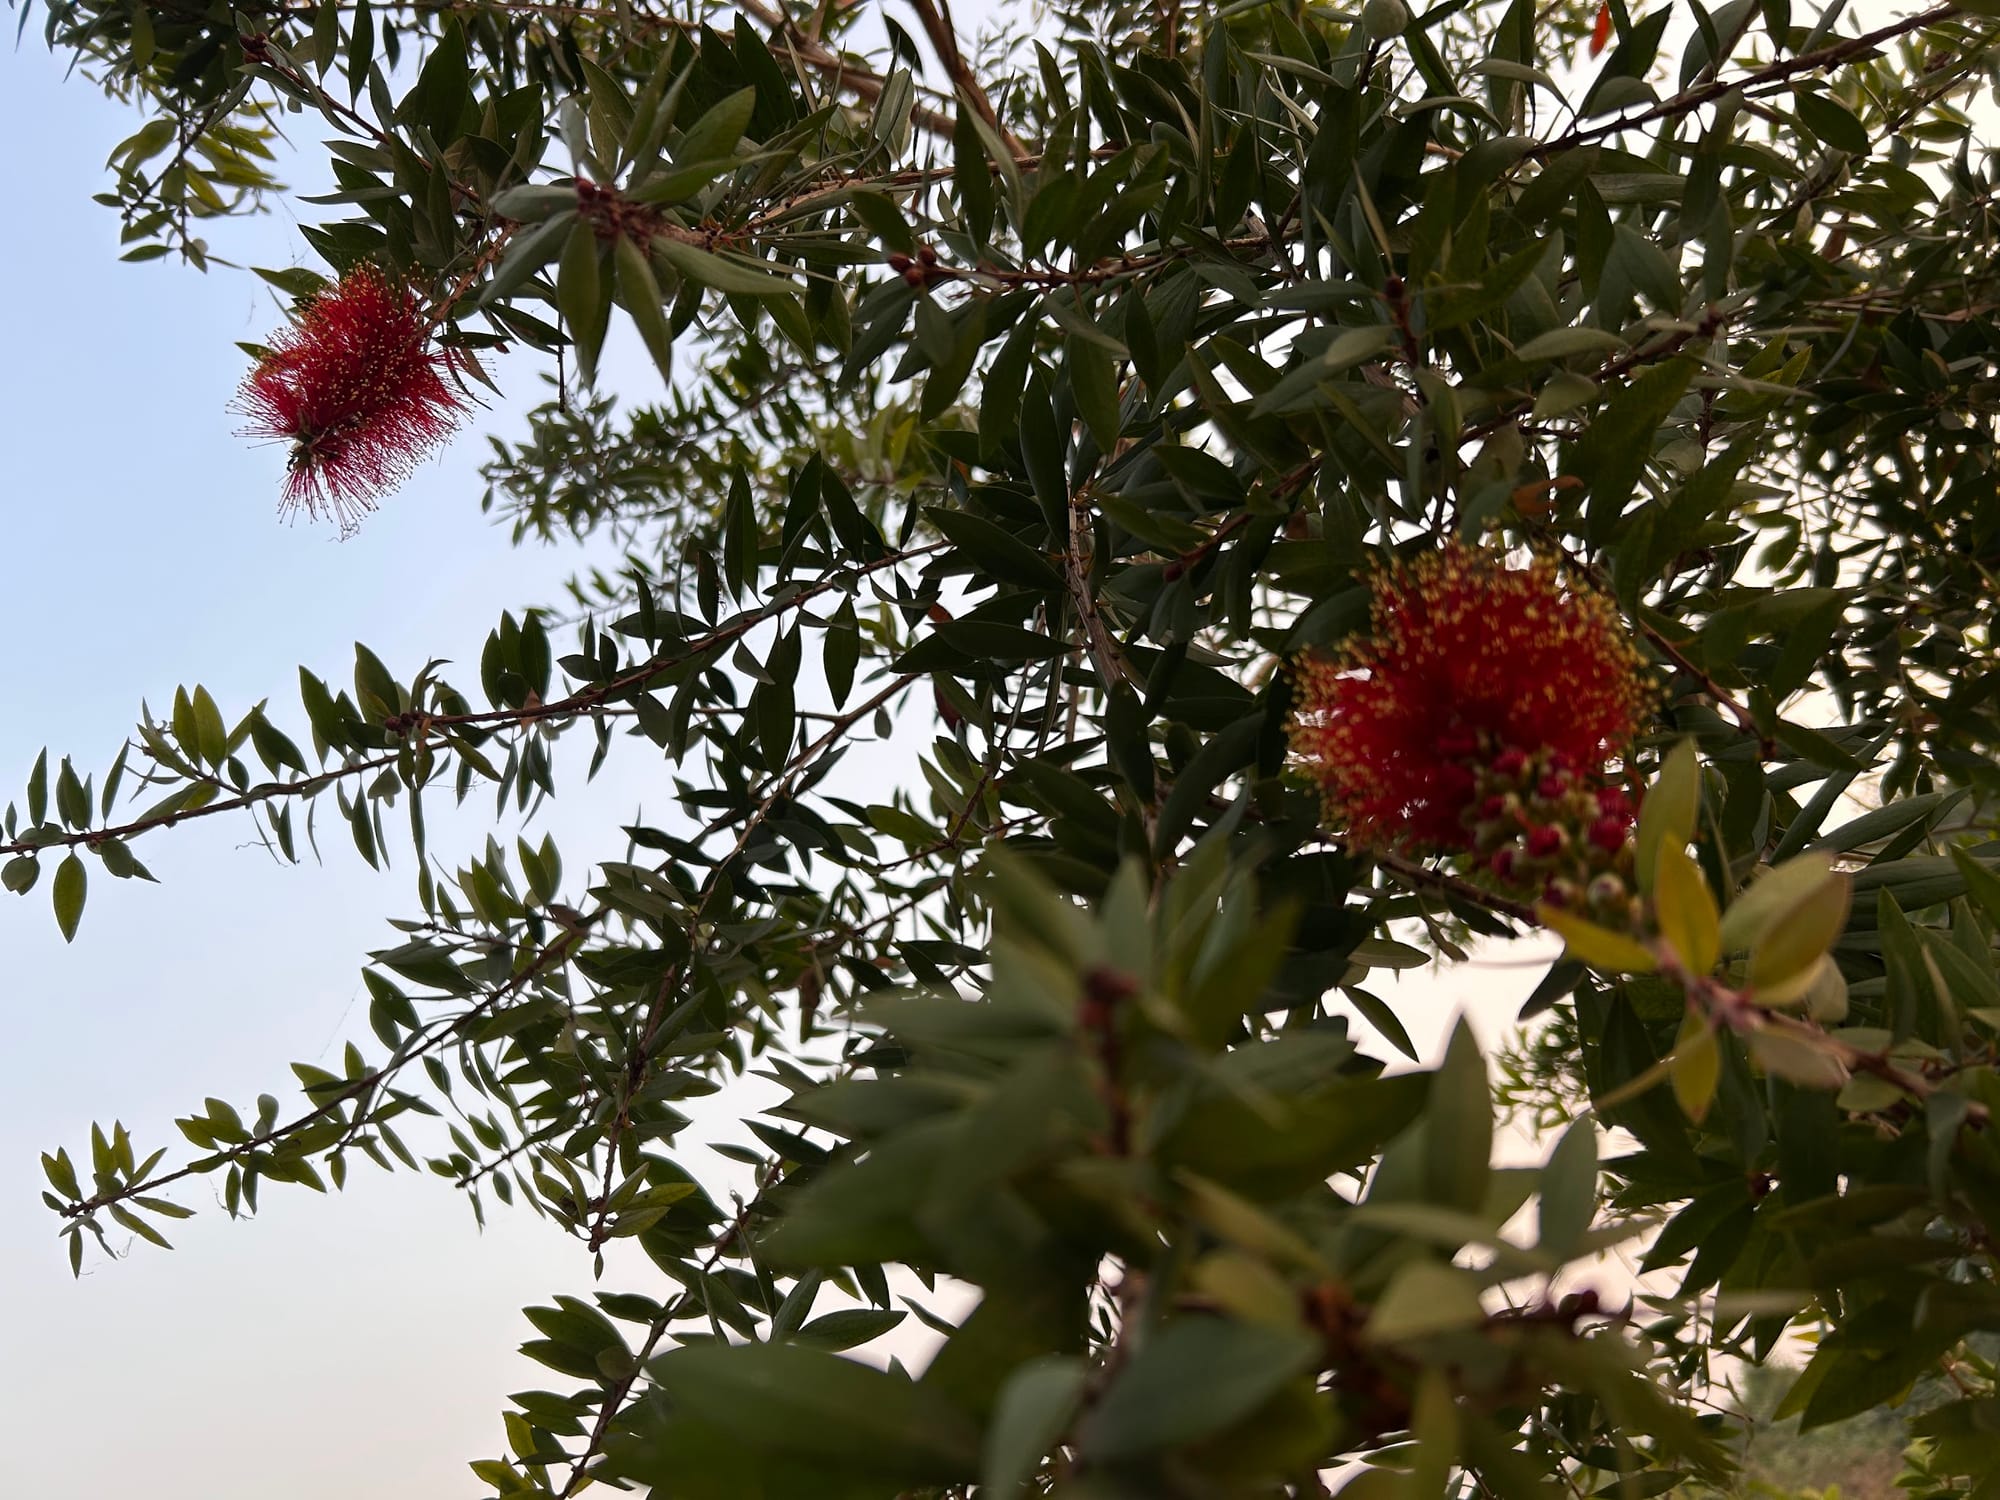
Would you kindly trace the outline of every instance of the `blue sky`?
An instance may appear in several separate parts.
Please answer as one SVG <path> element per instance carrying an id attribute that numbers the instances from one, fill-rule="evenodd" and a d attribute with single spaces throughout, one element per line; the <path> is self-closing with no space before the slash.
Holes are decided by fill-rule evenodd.
<path id="1" fill-rule="evenodd" d="M 588 1264 L 566 1239 L 526 1214 L 499 1212 L 482 1236 L 465 1204 L 433 1177 L 356 1172 L 342 1202 L 275 1190 L 259 1220 L 231 1225 L 196 1184 L 172 1255 L 147 1248 L 72 1282 L 40 1193 L 39 1151 L 85 1145 L 91 1120 L 122 1117 L 147 1147 L 181 1144 L 170 1121 L 212 1092 L 244 1105 L 365 1028 L 356 998 L 361 955 L 394 940 L 381 918 L 414 909 L 409 862 L 376 876 L 335 835 L 324 867 L 277 868 L 226 818 L 188 826 L 139 847 L 161 886 L 120 885 L 95 868 L 79 941 L 61 942 L 43 889 L 0 900 L 0 987 L 13 1074 L 0 1097 L 0 1268 L 11 1306 L 0 1377 L 9 1488 L 51 1500 L 143 1492 L 160 1500 L 446 1499 L 483 1493 L 463 1464 L 503 1448 L 498 1416 L 506 1392 L 546 1383 L 511 1351 L 525 1335 L 519 1307 L 587 1284 Z M 574 554 L 513 547 L 477 514 L 479 437 L 470 431 L 344 544 L 328 528 L 275 520 L 283 451 L 243 442 L 226 407 L 245 367 L 234 340 L 260 338 L 283 312 L 247 272 L 117 263 L 116 217 L 92 202 L 107 153 L 138 121 L 62 68 L 33 38 L 0 54 L 0 119 L 9 233 L 0 237 L 1 343 L 0 596 L 11 644 L 0 656 L 0 802 L 17 799 L 42 745 L 101 775 L 145 700 L 164 708 L 178 683 L 205 682 L 230 717 L 263 696 L 297 729 L 296 666 L 344 678 L 360 638 L 406 675 L 433 653 L 474 661 L 498 610 L 552 597 Z M 220 225 L 214 247 L 234 259 L 282 267 L 306 256 L 288 218 Z M 614 827 L 645 799 L 645 786 L 614 782 L 564 795 L 556 827 Z M 565 843 L 576 871 L 587 845 Z"/>

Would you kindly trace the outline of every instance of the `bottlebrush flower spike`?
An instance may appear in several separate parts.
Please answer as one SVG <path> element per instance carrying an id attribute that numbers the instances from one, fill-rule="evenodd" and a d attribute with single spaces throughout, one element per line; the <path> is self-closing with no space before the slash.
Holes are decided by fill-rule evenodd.
<path id="1" fill-rule="evenodd" d="M 244 434 L 285 440 L 292 446 L 280 514 L 303 509 L 310 517 L 330 516 L 348 536 L 380 496 L 399 485 L 414 466 L 450 435 L 465 407 L 461 395 L 446 378 L 449 356 L 431 345 L 430 328 L 413 294 L 365 264 L 310 300 L 296 321 L 276 334 L 241 388 L 234 404 L 250 420 Z"/>
<path id="2" fill-rule="evenodd" d="M 1482 774 L 1495 765 L 1546 764 L 1594 783 L 1609 756 L 1622 755 L 1641 724 L 1649 697 L 1642 662 L 1611 603 L 1595 593 L 1565 585 L 1548 556 L 1516 569 L 1496 556 L 1455 543 L 1408 564 L 1394 564 L 1375 579 L 1370 635 L 1332 658 L 1306 659 L 1295 666 L 1291 744 L 1298 766 L 1322 790 L 1328 820 L 1367 840 L 1445 851 L 1470 850 Z"/>

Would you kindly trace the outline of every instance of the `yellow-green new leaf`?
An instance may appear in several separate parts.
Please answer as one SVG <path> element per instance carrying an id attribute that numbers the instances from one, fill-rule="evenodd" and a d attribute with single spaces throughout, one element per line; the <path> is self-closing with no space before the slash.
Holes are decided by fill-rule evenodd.
<path id="1" fill-rule="evenodd" d="M 1670 1061 L 1669 1077 L 1676 1100 L 1690 1120 L 1699 1123 L 1710 1109 L 1719 1082 L 1720 1055 L 1713 1024 L 1708 1017 L 1691 1007 L 1683 1020 Z"/>
<path id="2" fill-rule="evenodd" d="M 1713 970 L 1720 953 L 1719 911 L 1705 878 L 1682 844 L 1668 841 L 1658 847 L 1653 892 L 1655 912 L 1662 938 L 1672 949 L 1683 970 L 1694 977 L 1705 976 Z"/>
<path id="3" fill-rule="evenodd" d="M 1845 1021 L 1849 1012 L 1849 989 L 1845 977 L 1830 957 L 1823 957 L 1816 967 L 1814 978 L 1803 996 L 1806 1015 L 1819 1024 L 1836 1026 Z"/>
<path id="4" fill-rule="evenodd" d="M 1792 985 L 1813 970 L 1845 926 L 1851 899 L 1851 878 L 1837 872 L 1816 885 L 1767 924 L 1751 952 L 1748 979 L 1754 992 L 1767 1003 L 1785 1003 L 1779 996 L 1801 994 L 1810 983 Z"/>
<path id="5" fill-rule="evenodd" d="M 1564 938 L 1568 956 L 1603 972 L 1644 974 L 1653 972 L 1658 966 L 1654 955 L 1642 945 L 1631 939 L 1562 909 L 1541 904 L 1536 908 L 1538 921 Z"/>
<path id="6" fill-rule="evenodd" d="M 1658 864 L 1658 849 L 1667 842 L 1683 849 L 1694 836 L 1700 796 L 1700 767 L 1692 739 L 1684 739 L 1666 756 L 1653 786 L 1646 792 L 1635 836 L 1635 866 L 1642 893 L 1650 895 Z"/>
<path id="7" fill-rule="evenodd" d="M 1765 870 L 1741 892 L 1721 918 L 1721 944 L 1724 954 L 1747 952 L 1758 941 L 1772 921 L 1827 881 L 1832 873 L 1832 856 L 1824 851 L 1812 851 Z"/>

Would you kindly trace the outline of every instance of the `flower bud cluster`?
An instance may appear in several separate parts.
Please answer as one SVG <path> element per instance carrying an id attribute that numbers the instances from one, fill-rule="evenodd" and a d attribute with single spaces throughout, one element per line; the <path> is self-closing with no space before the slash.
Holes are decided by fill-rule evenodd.
<path id="1" fill-rule="evenodd" d="M 1645 915 L 1633 881 L 1632 832 L 1636 816 L 1632 800 L 1622 789 L 1606 784 L 1602 767 L 1584 765 L 1562 750 L 1525 751 L 1509 748 L 1475 758 L 1471 768 L 1473 791 L 1463 814 L 1471 850 L 1461 858 L 1470 871 L 1507 893 L 1576 912 L 1617 931 L 1639 931 Z"/>

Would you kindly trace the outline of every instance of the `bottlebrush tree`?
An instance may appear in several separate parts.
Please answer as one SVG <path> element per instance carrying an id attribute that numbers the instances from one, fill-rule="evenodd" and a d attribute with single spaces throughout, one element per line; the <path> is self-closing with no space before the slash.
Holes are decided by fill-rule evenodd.
<path id="1" fill-rule="evenodd" d="M 298 305 L 248 370 L 235 420 L 291 446 L 283 503 L 349 527 L 463 420 L 481 381 L 545 365 L 561 393 L 493 449 L 479 506 L 529 541 L 615 537 L 627 566 L 576 580 L 577 623 L 502 613 L 477 673 L 309 667 L 296 708 L 225 705 L 192 686 L 90 777 L 45 753 L 0 821 L 0 878 L 77 936 L 87 893 L 198 817 L 236 819 L 282 860 L 343 821 L 370 863 L 411 829 L 418 888 L 364 971 L 377 1047 L 243 1112 L 222 1101 L 48 1155 L 49 1200 L 79 1267 L 114 1225 L 151 1240 L 206 1178 L 231 1214 L 369 1159 L 539 1214 L 578 1244 L 577 1280 L 525 1315 L 548 1386 L 505 1411 L 503 1452 L 472 1464 L 492 1493 L 572 1497 L 595 1483 L 678 1497 L 1648 1495 L 1728 1479 L 1735 1433 L 1718 1380 L 1815 1336 L 1780 1410 L 1823 1425 L 1950 1377 L 1910 1418 L 1911 1494 L 2000 1493 L 2000 1373 L 1967 1341 L 2000 1325 L 1995 661 L 1997 174 L 1975 106 L 2000 64 L 2000 10 L 1983 0 L 1905 12 L 1760 0 L 1655 5 L 1060 3 L 1036 14 L 702 0 L 43 0 L 47 41 L 148 120 L 113 156 L 108 187 L 130 253 L 209 266 L 208 223 L 277 199 L 272 134 L 329 154 L 335 193 L 297 205 L 305 269 L 267 273 Z M 1567 942 L 1497 1061 L 1464 1028 L 1425 1066 L 1373 975 L 1547 927 Z M 591 868 L 514 834 L 513 817 L 572 773 L 557 737 L 658 769 L 679 811 Z M 697 1134 L 676 1104 L 750 1071 L 783 1085 L 726 1208 L 679 1163 Z M 462 851 L 424 842 L 423 805 L 496 793 L 495 839 Z M 1493 1167 L 1494 1073 L 1551 1143 L 1540 1168 Z M 609 390 L 599 357 L 615 321 L 657 362 L 669 394 Z M 1629 1241 L 1658 1275 L 1642 1300 L 1602 1292 L 1590 1259 Z M 923 726 L 921 766 L 903 781 L 866 766 L 898 724 Z"/>

